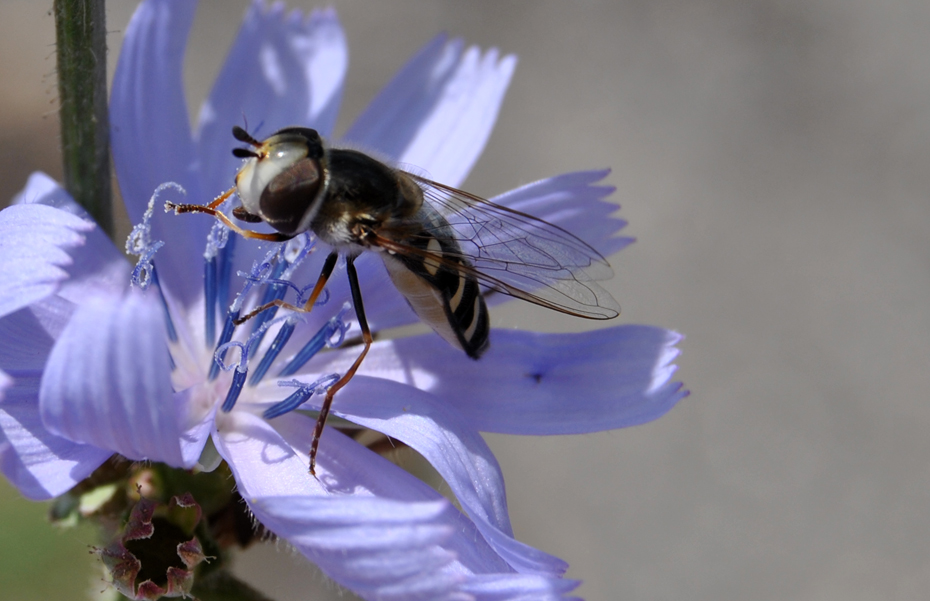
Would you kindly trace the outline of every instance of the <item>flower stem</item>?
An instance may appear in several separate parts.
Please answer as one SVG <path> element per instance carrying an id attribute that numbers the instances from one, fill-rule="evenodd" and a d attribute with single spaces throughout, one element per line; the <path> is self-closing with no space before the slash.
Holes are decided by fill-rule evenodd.
<path id="1" fill-rule="evenodd" d="M 56 23 L 57 65 L 59 88 L 61 133 L 65 186 L 76 202 L 86 209 L 102 229 L 112 237 L 114 228 L 111 191 L 106 78 L 106 33 L 104 0 L 55 0 L 53 9 Z"/>

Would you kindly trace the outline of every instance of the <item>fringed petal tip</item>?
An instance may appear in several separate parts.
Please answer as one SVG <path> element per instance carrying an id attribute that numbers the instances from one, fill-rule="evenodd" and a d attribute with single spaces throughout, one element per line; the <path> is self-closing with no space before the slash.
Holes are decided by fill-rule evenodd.
<path id="1" fill-rule="evenodd" d="M 495 48 L 482 53 L 478 47 L 465 48 L 463 40 L 440 34 L 424 46 L 392 80 L 372 102 L 345 135 L 346 141 L 374 151 L 444 184 L 457 186 L 465 179 L 481 152 L 493 128 L 505 93 L 516 65 L 516 57 L 512 55 L 501 57 Z"/>
<path id="2" fill-rule="evenodd" d="M 87 234 L 95 228 L 95 224 L 65 211 L 40 204 L 17 204 L 0 211 L 0 316 L 8 314 L 54 294 L 68 277 L 67 269 L 73 265 L 72 250 L 86 244 Z"/>

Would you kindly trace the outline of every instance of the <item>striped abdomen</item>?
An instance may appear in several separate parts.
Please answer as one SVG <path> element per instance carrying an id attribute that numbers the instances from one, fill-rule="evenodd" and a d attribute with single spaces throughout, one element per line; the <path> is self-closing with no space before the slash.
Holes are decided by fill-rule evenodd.
<path id="1" fill-rule="evenodd" d="M 477 359 L 488 348 L 489 322 L 488 311 L 476 279 L 471 275 L 455 268 L 456 265 L 470 265 L 461 256 L 459 245 L 451 235 L 451 230 L 444 218 L 424 204 L 423 211 L 429 213 L 428 223 L 433 224 L 405 241 L 405 245 L 424 251 L 426 256 L 380 253 L 394 284 L 420 318 L 451 344 L 465 351 L 468 356 Z M 429 256 L 442 257 L 442 261 L 432 261 Z"/>

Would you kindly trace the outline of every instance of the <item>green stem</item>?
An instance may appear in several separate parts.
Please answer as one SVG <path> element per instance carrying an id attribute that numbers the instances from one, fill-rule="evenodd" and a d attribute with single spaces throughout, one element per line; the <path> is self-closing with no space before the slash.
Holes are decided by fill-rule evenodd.
<path id="1" fill-rule="evenodd" d="M 104 0 L 55 0 L 53 10 L 55 15 L 62 147 L 65 186 L 76 202 L 85 208 L 105 232 L 112 237 L 114 231 L 110 174 L 106 74 L 106 33 Z"/>

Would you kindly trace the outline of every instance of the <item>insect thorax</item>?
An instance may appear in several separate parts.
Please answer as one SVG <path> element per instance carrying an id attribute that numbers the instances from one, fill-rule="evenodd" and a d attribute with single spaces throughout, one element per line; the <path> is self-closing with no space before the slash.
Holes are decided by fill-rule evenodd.
<path id="1" fill-rule="evenodd" d="M 380 162 L 360 152 L 341 149 L 331 149 L 328 155 L 329 183 L 324 202 L 310 225 L 314 233 L 325 242 L 335 247 L 355 246 L 370 247 L 365 241 L 358 238 L 360 229 L 386 234 L 393 238 L 405 236 L 407 231 L 415 228 L 413 220 L 422 202 L 422 193 L 417 185 L 399 172 Z"/>

